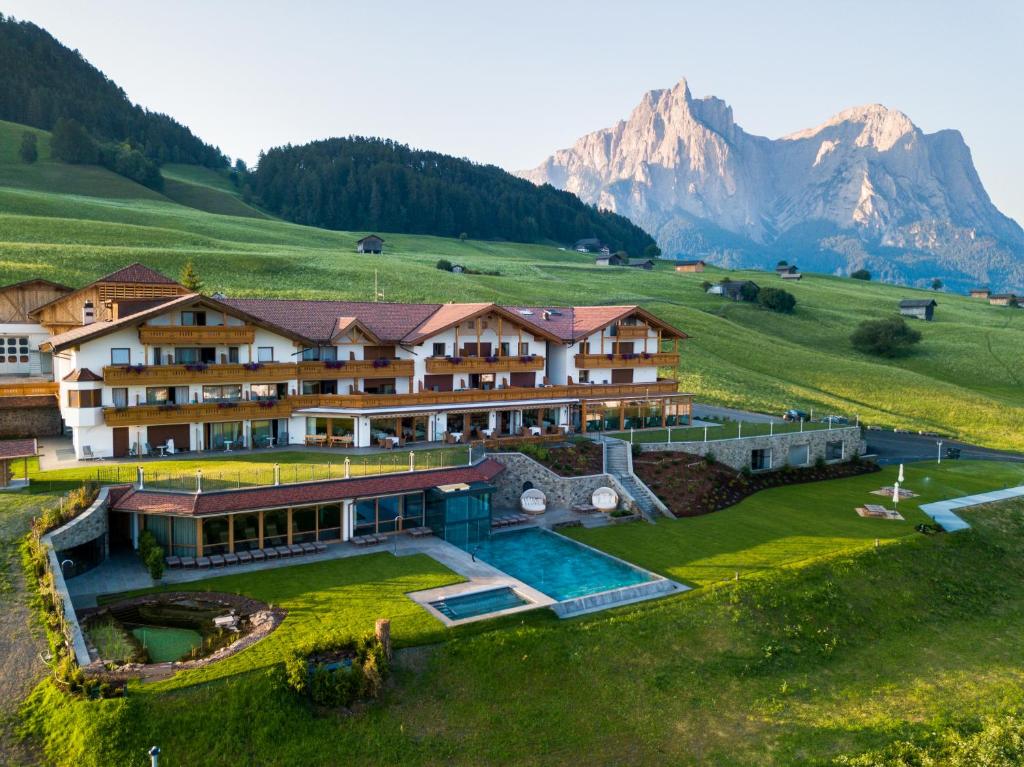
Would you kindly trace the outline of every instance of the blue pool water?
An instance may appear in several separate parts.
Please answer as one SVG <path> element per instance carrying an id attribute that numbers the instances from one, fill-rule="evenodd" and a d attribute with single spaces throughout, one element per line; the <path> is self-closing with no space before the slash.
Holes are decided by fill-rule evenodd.
<path id="1" fill-rule="evenodd" d="M 468 548 L 477 558 L 518 579 L 557 601 L 564 600 L 632 585 L 652 580 L 649 574 L 557 534 L 535 528 L 525 530 L 495 534 L 477 546 Z"/>
<path id="2" fill-rule="evenodd" d="M 504 587 L 485 591 L 445 598 L 431 603 L 433 607 L 450 619 L 457 620 L 496 612 L 528 604 L 514 590 L 508 587 Z"/>

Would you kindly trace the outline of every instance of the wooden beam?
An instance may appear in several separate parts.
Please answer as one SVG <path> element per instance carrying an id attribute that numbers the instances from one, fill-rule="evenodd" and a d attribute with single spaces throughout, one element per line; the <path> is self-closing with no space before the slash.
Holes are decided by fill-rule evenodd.
<path id="1" fill-rule="evenodd" d="M 203 519 L 200 517 L 196 519 L 196 556 L 198 557 L 202 556 L 203 544 Z"/>
<path id="2" fill-rule="evenodd" d="M 258 515 L 258 548 L 262 549 L 264 545 L 264 512 L 259 510 Z"/>
<path id="3" fill-rule="evenodd" d="M 226 519 L 228 524 L 228 544 L 230 553 L 234 553 L 235 549 L 233 515 L 226 515 Z"/>
<path id="4" fill-rule="evenodd" d="M 292 524 L 293 518 L 293 510 L 290 506 L 287 510 L 287 544 L 292 546 L 293 540 Z"/>

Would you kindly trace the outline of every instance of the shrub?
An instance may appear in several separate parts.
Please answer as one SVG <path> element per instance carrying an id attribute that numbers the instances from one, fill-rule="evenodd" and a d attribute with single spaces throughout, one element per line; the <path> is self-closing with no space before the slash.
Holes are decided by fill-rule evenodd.
<path id="1" fill-rule="evenodd" d="M 711 450 L 704 455 L 704 460 L 706 464 L 710 465 L 714 465 L 717 460 L 715 455 Z"/>
<path id="2" fill-rule="evenodd" d="M 922 337 L 920 332 L 910 327 L 902 317 L 897 316 L 878 320 L 866 320 L 861 322 L 850 337 L 851 344 L 859 351 L 883 357 L 893 358 L 908 354 L 915 344 L 919 343 Z"/>
<path id="3" fill-rule="evenodd" d="M 820 455 L 815 458 L 814 465 L 816 469 L 822 469 L 826 467 L 826 461 L 824 456 Z"/>
<path id="4" fill-rule="evenodd" d="M 794 311 L 796 304 L 796 298 L 789 292 L 783 289 L 775 288 L 764 288 L 757 293 L 757 301 L 761 306 L 774 312 L 790 314 Z"/>
<path id="5" fill-rule="evenodd" d="M 638 458 L 642 456 L 643 451 L 641 445 L 633 443 L 635 444 L 631 444 L 631 451 L 633 458 Z"/>
<path id="6" fill-rule="evenodd" d="M 20 159 L 27 164 L 31 164 L 36 162 L 38 158 L 37 138 L 36 134 L 30 131 L 25 131 L 22 136 L 19 152 Z"/>
<path id="7" fill-rule="evenodd" d="M 440 270 L 451 272 L 453 267 L 452 263 L 446 259 L 439 259 L 436 264 L 436 268 Z"/>
<path id="8" fill-rule="evenodd" d="M 710 282 L 706 280 L 701 283 L 701 287 L 704 292 L 706 292 L 713 287 L 713 283 Z"/>
<path id="9" fill-rule="evenodd" d="M 157 580 L 161 580 L 164 570 L 164 552 L 161 546 L 155 546 L 149 550 L 144 560 L 146 566 L 152 579 Z"/>
<path id="10" fill-rule="evenodd" d="M 869 281 L 873 278 L 869 270 L 861 268 L 855 271 L 850 274 L 850 278 L 865 281 Z"/>
<path id="11" fill-rule="evenodd" d="M 285 675 L 288 686 L 297 693 L 308 698 L 317 705 L 334 708 L 349 707 L 359 699 L 373 699 L 381 693 L 389 668 L 383 647 L 372 633 L 360 638 L 329 636 L 292 650 L 285 658 Z"/>
<path id="12" fill-rule="evenodd" d="M 757 302 L 760 291 L 758 286 L 751 282 L 747 282 L 740 288 L 740 296 L 743 301 L 748 302 Z"/>

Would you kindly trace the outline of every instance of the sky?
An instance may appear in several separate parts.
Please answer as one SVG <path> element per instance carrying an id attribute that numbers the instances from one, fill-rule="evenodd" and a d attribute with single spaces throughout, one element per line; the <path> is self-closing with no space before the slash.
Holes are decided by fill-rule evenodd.
<path id="1" fill-rule="evenodd" d="M 361 1 L 177 0 L 172 3 L 102 0 L 0 0 L 0 12 L 41 25 L 120 84 L 133 101 L 172 116 L 229 155 L 254 163 L 261 149 L 343 134 L 380 136 L 514 170 L 532 167 L 582 135 L 625 118 L 647 90 L 669 87 L 685 76 L 695 97 L 714 95 L 731 104 L 736 122 L 749 132 L 774 137 L 816 125 L 846 107 L 877 102 L 901 110 L 926 132 L 955 127 L 963 133 L 989 195 L 1001 210 L 1024 224 L 1024 104 L 1023 1 L 866 1 L 850 2 L 590 0 Z"/>

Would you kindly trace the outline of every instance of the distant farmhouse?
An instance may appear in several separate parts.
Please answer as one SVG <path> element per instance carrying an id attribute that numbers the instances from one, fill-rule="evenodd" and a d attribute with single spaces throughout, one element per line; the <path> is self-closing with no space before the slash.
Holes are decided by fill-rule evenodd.
<path id="1" fill-rule="evenodd" d="M 680 261 L 675 267 L 675 272 L 688 273 L 703 272 L 706 265 L 703 260 L 688 260 L 684 261 Z"/>
<path id="2" fill-rule="evenodd" d="M 904 316 L 929 321 L 933 320 L 934 310 L 937 305 L 936 301 L 932 299 L 902 299 L 899 304 L 900 314 Z"/>
<path id="3" fill-rule="evenodd" d="M 734 281 L 727 281 L 719 283 L 708 288 L 706 292 L 712 295 L 719 295 L 732 300 L 737 301 L 743 300 L 743 288 L 747 285 L 753 286 L 753 288 L 759 292 L 760 288 L 755 282 L 748 280 L 738 280 Z"/>
<path id="4" fill-rule="evenodd" d="M 987 288 L 976 288 L 970 290 L 970 297 L 974 299 L 983 299 L 987 300 L 990 296 L 990 290 Z"/>
<path id="5" fill-rule="evenodd" d="M 600 266 L 614 266 L 636 268 L 647 270 L 652 270 L 655 262 L 651 259 L 631 259 L 622 252 L 613 254 L 605 254 L 603 253 L 595 258 L 595 265 Z"/>
<path id="6" fill-rule="evenodd" d="M 776 274 L 780 276 L 784 276 L 788 274 L 799 274 L 799 268 L 795 265 L 781 264 L 775 267 Z"/>
<path id="7" fill-rule="evenodd" d="M 802 274 L 798 271 L 791 271 L 787 272 L 783 272 L 779 273 L 780 277 L 785 280 L 794 280 L 798 281 L 802 279 Z"/>
<path id="8" fill-rule="evenodd" d="M 357 241 L 356 253 L 381 254 L 383 251 L 384 240 L 375 234 L 371 234 Z"/>
<path id="9" fill-rule="evenodd" d="M 1016 295 L 1011 293 L 1012 294 L 1004 294 L 990 295 L 988 298 L 990 305 L 1007 306 L 1014 306 L 1019 304 L 1019 299 Z"/>
<path id="10" fill-rule="evenodd" d="M 602 253 L 607 255 L 611 253 L 610 247 L 597 238 L 586 238 L 575 241 L 577 242 L 573 245 L 573 250 L 583 253 Z"/>

